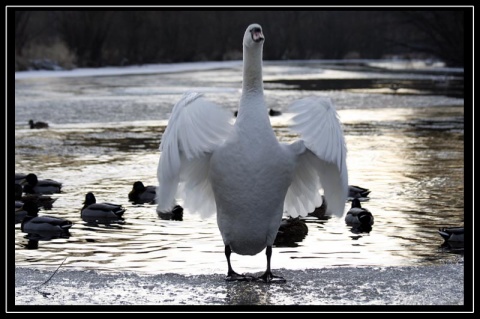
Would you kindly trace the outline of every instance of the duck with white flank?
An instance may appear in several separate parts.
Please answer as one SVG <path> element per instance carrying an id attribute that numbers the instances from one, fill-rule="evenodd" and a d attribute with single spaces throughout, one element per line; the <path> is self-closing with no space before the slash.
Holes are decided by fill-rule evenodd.
<path id="1" fill-rule="evenodd" d="M 44 194 L 61 193 L 62 183 L 49 179 L 39 180 L 36 174 L 30 173 L 25 178 L 23 189 L 25 193 L 30 194 Z"/>
<path id="2" fill-rule="evenodd" d="M 39 121 L 35 122 L 33 120 L 29 120 L 29 124 L 31 129 L 42 129 L 47 128 L 49 127 L 48 123 Z"/>
<path id="3" fill-rule="evenodd" d="M 440 228 L 438 232 L 441 235 L 445 242 L 450 242 L 463 243 L 464 241 L 464 227 L 447 227 L 445 228 Z"/>
<path id="4" fill-rule="evenodd" d="M 88 192 L 85 197 L 84 205 L 81 210 L 81 217 L 84 221 L 88 222 L 103 223 L 108 223 L 117 221 L 121 219 L 123 215 L 126 210 L 121 206 L 123 205 L 108 203 L 97 203 L 94 195 L 92 192 Z"/>
<path id="5" fill-rule="evenodd" d="M 262 62 L 263 46 L 265 38 L 260 25 L 252 24 L 247 29 L 243 38 L 243 86 L 236 122 L 232 125 L 232 113 L 194 93 L 186 93 L 174 107 L 160 145 L 161 154 L 158 167 L 157 212 L 170 211 L 174 205 L 177 189 L 184 202 L 183 207 L 189 212 L 198 212 L 205 217 L 217 211 L 217 222 L 223 239 L 228 267 L 227 280 L 248 280 L 252 278 L 236 273 L 231 266 L 230 257 L 232 251 L 241 255 L 255 255 L 266 248 L 267 264 L 266 271 L 259 278 L 266 282 L 275 281 L 284 282 L 284 278 L 272 275 L 271 266 L 272 247 L 285 211 L 290 217 L 305 216 L 321 204 L 321 187 L 328 203 L 327 214 L 343 216 L 348 190 L 348 178 L 346 162 L 346 149 L 343 131 L 334 106 L 330 99 L 323 97 L 309 97 L 294 102 L 290 107 L 290 111 L 296 114 L 292 119 L 291 129 L 301 135 L 301 139 L 291 144 L 279 143 L 271 125 L 263 91 Z"/>
<path id="6" fill-rule="evenodd" d="M 20 173 L 15 173 L 15 183 L 18 184 L 23 184 L 25 180 L 25 178 L 27 175 L 28 174 Z"/>
<path id="7" fill-rule="evenodd" d="M 167 212 L 157 212 L 158 216 L 162 219 L 164 220 L 168 220 L 183 221 L 183 207 L 179 205 L 175 205 L 171 211 Z"/>
<path id="8" fill-rule="evenodd" d="M 128 195 L 129 201 L 130 201 L 136 204 L 152 203 L 153 204 L 155 203 L 156 191 L 157 186 L 146 186 L 140 181 L 136 181 L 133 185 L 133 187 L 131 191 L 130 191 Z"/>
<path id="9" fill-rule="evenodd" d="M 52 197 L 40 194 L 27 194 L 23 196 L 22 197 L 23 191 L 23 187 L 19 184 L 15 184 L 15 200 L 19 202 L 23 205 L 24 202 L 30 201 L 35 203 L 38 207 L 42 207 L 46 210 L 48 210 L 52 209 L 53 205 L 53 204 L 56 200 L 56 198 L 52 198 Z"/>
<path id="10" fill-rule="evenodd" d="M 284 218 L 281 223 L 276 237 L 274 243 L 275 247 L 297 247 L 298 245 L 297 243 L 302 241 L 308 233 L 308 227 L 305 221 L 298 218 Z"/>
<path id="11" fill-rule="evenodd" d="M 348 200 L 351 201 L 355 198 L 357 198 L 361 201 L 366 201 L 370 199 L 368 197 L 371 192 L 370 190 L 362 187 L 351 185 L 349 185 L 349 187 Z"/>
<path id="12" fill-rule="evenodd" d="M 62 218 L 44 215 L 45 216 L 38 216 L 39 211 L 38 207 L 35 203 L 31 202 L 27 202 L 23 204 L 23 209 L 27 214 L 23 219 L 21 224 L 21 228 L 22 232 L 36 234 L 45 237 L 59 236 L 64 235 L 68 235 L 68 231 L 73 225 L 71 221 Z"/>
<path id="13" fill-rule="evenodd" d="M 372 228 L 371 227 L 374 223 L 374 218 L 371 212 L 367 208 L 362 208 L 359 199 L 353 199 L 351 207 L 347 213 L 345 217 L 345 221 L 347 225 L 355 226 L 354 227 L 355 232 L 370 232 Z"/>

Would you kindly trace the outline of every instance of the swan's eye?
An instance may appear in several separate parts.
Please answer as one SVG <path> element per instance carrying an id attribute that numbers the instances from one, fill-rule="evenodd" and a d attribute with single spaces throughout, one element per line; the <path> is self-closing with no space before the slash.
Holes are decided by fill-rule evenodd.
<path id="1" fill-rule="evenodd" d="M 261 32 L 261 29 L 257 27 L 256 27 L 252 29 L 251 32 Z"/>

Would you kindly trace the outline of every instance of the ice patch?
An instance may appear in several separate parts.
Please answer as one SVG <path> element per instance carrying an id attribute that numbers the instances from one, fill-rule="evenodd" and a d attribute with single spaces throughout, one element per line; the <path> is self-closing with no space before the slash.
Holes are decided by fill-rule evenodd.
<path id="1" fill-rule="evenodd" d="M 26 268 L 15 268 L 15 305 L 216 305 L 464 305 L 464 264 L 447 264 L 434 266 L 398 267 L 364 267 L 360 268 L 348 267 L 299 270 L 278 269 L 274 271 L 288 279 L 286 284 L 266 284 L 262 282 L 225 282 L 223 274 L 196 275 L 190 276 L 174 274 L 141 275 L 134 273 L 112 273 L 106 272 L 59 270 L 46 285 L 42 285 L 55 271 L 42 271 Z"/>

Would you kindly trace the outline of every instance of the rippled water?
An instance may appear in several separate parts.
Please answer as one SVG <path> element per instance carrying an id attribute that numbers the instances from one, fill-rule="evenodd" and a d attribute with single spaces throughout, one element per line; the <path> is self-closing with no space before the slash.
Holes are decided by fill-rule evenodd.
<path id="1" fill-rule="evenodd" d="M 127 195 L 135 181 L 140 180 L 147 185 L 156 185 L 156 171 L 159 155 L 158 146 L 172 106 L 184 91 L 190 89 L 204 91 L 209 98 L 234 112 L 240 95 L 241 67 L 161 74 L 58 78 L 28 78 L 15 81 L 15 172 L 34 172 L 41 178 L 51 178 L 63 182 L 63 193 L 54 195 L 57 199 L 52 210 L 40 213 L 67 218 L 73 222 L 71 237 L 36 242 L 28 239 L 15 224 L 15 261 L 17 266 L 53 267 L 64 261 L 63 268 L 69 268 L 187 274 L 226 273 L 224 248 L 215 217 L 205 220 L 185 212 L 183 221 L 162 220 L 157 216 L 154 205 L 134 205 L 128 202 Z M 370 200 L 362 204 L 375 215 L 375 223 L 370 234 L 356 234 L 340 219 L 307 219 L 308 236 L 295 247 L 275 247 L 271 267 L 294 269 L 376 265 L 385 266 L 431 264 L 458 261 L 457 251 L 441 247 L 443 241 L 437 232 L 439 227 L 464 225 L 464 118 L 463 99 L 436 95 L 421 90 L 391 91 L 364 87 L 333 90 L 312 90 L 311 80 L 342 78 L 386 78 L 375 73 L 341 71 L 304 64 L 270 63 L 265 66 L 266 97 L 268 105 L 285 112 L 290 101 L 313 94 L 331 96 L 336 103 L 345 131 L 348 153 L 349 183 L 371 189 Z M 79 216 L 85 194 L 93 191 L 98 200 L 123 204 L 127 209 L 124 223 L 107 226 L 86 224 Z M 264 270 L 266 257 L 263 253 L 253 257 L 232 255 L 233 267 L 240 272 L 256 272 Z M 287 129 L 288 114 L 271 118 L 279 140 L 288 141 L 294 138 Z M 51 127 L 46 130 L 30 130 L 26 124 L 29 119 L 48 121 Z M 414 81 L 419 75 L 389 74 L 388 78 L 408 78 Z M 429 75 L 433 82 L 445 81 L 446 75 Z M 292 79 L 305 81 L 294 87 L 284 82 Z M 423 74 L 420 78 L 423 84 L 427 76 Z"/>

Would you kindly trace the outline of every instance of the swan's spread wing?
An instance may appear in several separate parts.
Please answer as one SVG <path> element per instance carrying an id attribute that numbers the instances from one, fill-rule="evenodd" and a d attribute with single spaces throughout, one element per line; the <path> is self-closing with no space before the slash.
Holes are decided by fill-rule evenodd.
<path id="1" fill-rule="evenodd" d="M 342 217 L 348 192 L 348 174 L 346 164 L 346 149 L 343 131 L 333 104 L 328 98 L 316 97 L 311 97 L 296 101 L 290 107 L 292 112 L 296 114 L 292 119 L 291 129 L 301 135 L 301 141 L 290 145 L 292 150 L 299 155 L 298 164 L 296 168 L 293 181 L 287 193 L 285 204 L 285 211 L 294 217 L 300 215 L 304 216 L 320 205 L 322 200 L 319 194 L 320 188 L 323 188 L 324 194 L 327 204 L 327 213 Z"/>
<path id="2" fill-rule="evenodd" d="M 192 212 L 199 212 L 203 217 L 215 212 L 215 206 L 213 194 L 208 178 L 209 161 L 211 154 L 227 137 L 231 130 L 230 120 L 232 115 L 217 105 L 204 99 L 197 93 L 186 93 L 174 107 L 166 129 L 163 135 L 160 147 L 161 154 L 157 174 L 159 182 L 157 194 L 157 211 L 162 212 L 171 210 L 174 205 L 177 191 L 184 201 L 184 207 Z"/>
<path id="3" fill-rule="evenodd" d="M 303 150 L 300 155 L 298 161 L 295 171 L 293 180 L 287 192 L 284 205 L 284 209 L 291 217 L 306 216 L 309 212 L 313 212 L 315 208 L 321 206 L 322 202 L 322 199 L 319 191 L 321 187 L 319 175 L 316 168 L 318 160 L 314 154 L 305 148 L 302 140 L 298 145 L 303 146 Z M 290 145 L 293 146 L 299 142 Z M 297 150 L 295 153 L 299 153 Z"/>

